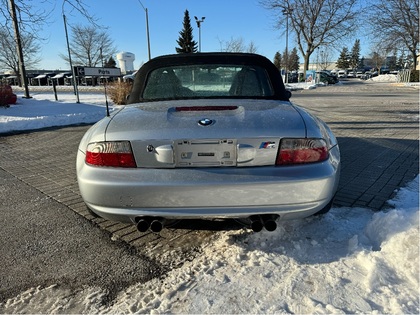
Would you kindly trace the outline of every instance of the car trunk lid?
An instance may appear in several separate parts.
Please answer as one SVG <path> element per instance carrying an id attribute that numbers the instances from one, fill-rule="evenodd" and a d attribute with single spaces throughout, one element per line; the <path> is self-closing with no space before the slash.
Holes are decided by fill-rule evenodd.
<path id="1" fill-rule="evenodd" d="M 188 101 L 157 102 L 128 106 L 113 117 L 107 129 L 106 137 L 107 141 L 130 140 L 139 167 L 212 167 L 274 165 L 280 140 L 284 137 L 300 138 L 305 137 L 305 125 L 300 115 L 289 102 L 260 100 L 192 100 Z"/>

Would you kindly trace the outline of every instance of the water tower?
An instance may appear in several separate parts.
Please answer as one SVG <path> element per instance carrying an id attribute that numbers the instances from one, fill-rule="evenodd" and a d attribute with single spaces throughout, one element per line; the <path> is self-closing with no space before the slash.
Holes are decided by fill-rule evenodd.
<path id="1" fill-rule="evenodd" d="M 117 59 L 119 63 L 121 69 L 121 73 L 126 74 L 127 72 L 131 72 L 135 70 L 134 67 L 135 54 L 128 52 L 121 52 L 117 54 L 116 55 Z"/>

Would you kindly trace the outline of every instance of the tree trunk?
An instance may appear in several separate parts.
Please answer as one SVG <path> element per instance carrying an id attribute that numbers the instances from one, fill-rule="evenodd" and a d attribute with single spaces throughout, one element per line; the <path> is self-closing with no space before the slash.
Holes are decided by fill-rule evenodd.
<path id="1" fill-rule="evenodd" d="M 25 93 L 24 91 L 25 98 L 31 98 L 29 94 L 28 84 L 27 80 L 26 73 L 23 56 L 23 52 L 20 34 L 18 21 L 16 13 L 16 9 L 15 5 L 14 0 L 9 0 L 10 11 L 13 23 L 16 43 L 17 47 L 17 53 L 19 61 L 19 65 L 20 79 L 21 77 L 20 84 L 22 84 L 23 82 Z"/>

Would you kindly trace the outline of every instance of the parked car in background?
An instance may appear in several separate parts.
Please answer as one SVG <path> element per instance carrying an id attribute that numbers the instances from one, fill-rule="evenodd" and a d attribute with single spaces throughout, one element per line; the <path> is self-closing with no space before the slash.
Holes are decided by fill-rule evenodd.
<path id="1" fill-rule="evenodd" d="M 123 76 L 123 81 L 126 82 L 133 82 L 135 78 L 135 76 L 137 72 L 136 70 L 135 72 Z"/>
<path id="2" fill-rule="evenodd" d="M 326 71 L 319 71 L 316 73 L 319 78 L 319 81 L 328 84 L 333 84 L 338 83 L 339 80 L 338 80 L 337 76 L 333 75 Z"/>
<path id="3" fill-rule="evenodd" d="M 339 70 L 337 73 L 338 78 L 347 78 L 348 72 L 347 74 L 347 70 Z"/>
<path id="4" fill-rule="evenodd" d="M 347 78 L 355 78 L 356 76 L 356 71 L 352 69 L 348 69 L 350 70 L 347 70 Z"/>
<path id="5" fill-rule="evenodd" d="M 135 223 L 139 232 L 157 232 L 181 219 L 196 219 L 213 220 L 234 219 L 255 231 L 276 229 L 278 220 L 296 219 L 327 212 L 331 207 L 339 181 L 340 155 L 338 143 L 330 128 L 321 120 L 304 109 L 290 102 L 291 93 L 285 89 L 280 73 L 271 61 L 260 55 L 240 53 L 201 53 L 197 54 L 181 54 L 157 57 L 144 64 L 137 73 L 127 105 L 97 123 L 87 131 L 80 143 L 77 154 L 77 178 L 81 194 L 86 204 L 95 214 L 110 220 Z"/>
<path id="6" fill-rule="evenodd" d="M 356 78 L 360 78 L 364 75 L 365 71 L 362 69 L 360 69 L 356 71 Z"/>

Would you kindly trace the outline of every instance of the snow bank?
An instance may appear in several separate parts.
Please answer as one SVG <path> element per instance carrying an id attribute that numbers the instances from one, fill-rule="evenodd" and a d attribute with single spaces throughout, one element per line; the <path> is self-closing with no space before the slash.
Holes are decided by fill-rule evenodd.
<path id="1" fill-rule="evenodd" d="M 397 75 L 391 74 L 382 74 L 384 75 L 379 75 L 371 78 L 366 81 L 383 82 L 397 82 Z"/>
<path id="2" fill-rule="evenodd" d="M 22 98 L 22 94 L 18 93 L 18 100 L 16 105 L 12 105 L 8 108 L 4 107 L 0 107 L 0 133 L 4 133 L 14 131 L 31 130 L 55 126 L 63 126 L 75 124 L 92 123 L 96 122 L 105 116 L 106 112 L 105 105 L 105 96 L 98 93 L 85 93 L 80 96 L 80 103 L 76 103 L 76 96 L 70 92 L 58 93 L 58 101 L 55 101 L 54 94 L 45 92 L 39 92 L 30 96 L 33 98 L 28 99 Z"/>
<path id="3" fill-rule="evenodd" d="M 33 288 L 1 305 L 6 313 L 211 313 L 331 313 L 339 314 L 352 313 L 375 314 L 390 313 L 419 314 L 419 177 L 408 186 L 399 191 L 396 198 L 389 202 L 396 208 L 390 211 L 374 213 L 364 208 L 334 208 L 325 216 L 279 223 L 279 228 L 274 232 L 251 233 L 243 231 L 220 232 L 216 241 L 208 244 L 199 257 L 168 273 L 165 277 L 129 287 L 117 297 L 113 305 L 103 306 L 101 302 L 106 293 L 105 289 L 85 287 L 78 292 L 72 292 L 57 285 L 45 288 Z"/>

